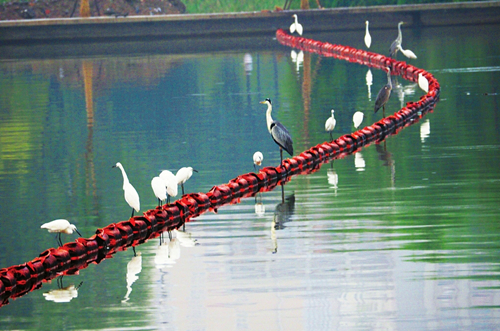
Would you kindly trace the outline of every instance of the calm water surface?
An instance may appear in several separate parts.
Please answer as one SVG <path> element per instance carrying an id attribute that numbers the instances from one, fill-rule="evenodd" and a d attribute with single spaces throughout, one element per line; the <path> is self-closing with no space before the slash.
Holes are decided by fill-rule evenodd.
<path id="1" fill-rule="evenodd" d="M 441 99 L 433 113 L 383 142 L 326 165 L 310 175 L 294 177 L 284 188 L 285 204 L 278 189 L 204 215 L 187 224 L 185 234 L 178 233 L 172 241 L 152 240 L 136 248 L 138 256 L 127 250 L 62 280 L 62 285 L 54 281 L 0 308 L 0 329 L 135 330 L 485 330 L 500 329 L 500 123 L 499 106 L 500 58 L 499 25 L 461 28 L 404 29 L 404 46 L 419 55 L 412 63 L 433 73 L 442 85 Z M 98 228 L 127 219 L 131 212 L 123 198 L 121 173 L 110 167 L 120 160 L 140 195 L 142 211 L 156 206 L 149 180 L 163 170 L 191 166 L 200 171 L 186 183 L 186 191 L 203 192 L 253 169 L 252 156 L 257 149 L 264 153 L 264 166 L 279 164 L 279 151 L 265 128 L 265 106 L 258 103 L 269 96 L 275 105 L 273 113 L 292 133 L 296 154 L 329 138 L 323 126 L 333 107 L 337 122 L 334 137 L 354 131 L 353 112 L 364 111 L 363 127 L 382 117 L 372 112 L 375 96 L 386 80 L 384 71 L 372 70 L 374 85 L 366 86 L 367 67 L 306 53 L 303 61 L 293 61 L 290 49 L 280 47 L 272 51 L 262 49 L 193 55 L 146 54 L 142 56 L 116 56 L 0 62 L 0 199 L 2 227 L 0 234 L 0 267 L 23 263 L 56 244 L 54 236 L 40 229 L 40 224 L 61 217 L 75 223 L 86 238 Z M 387 113 L 395 112 L 408 101 L 415 101 L 424 93 L 413 84 L 399 79 L 401 86 L 388 103 Z M 309 37 L 363 48 L 363 31 Z M 372 50 L 385 54 L 397 31 L 374 30 Z M 66 303 L 56 302 L 58 287 L 66 288 Z"/>

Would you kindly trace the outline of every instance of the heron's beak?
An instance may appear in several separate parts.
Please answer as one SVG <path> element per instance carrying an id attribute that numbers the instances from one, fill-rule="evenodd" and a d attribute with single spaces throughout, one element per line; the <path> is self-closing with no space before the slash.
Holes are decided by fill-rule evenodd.
<path id="1" fill-rule="evenodd" d="M 81 237 L 82 237 L 81 233 L 75 228 L 75 230 L 80 236 Z"/>
<path id="2" fill-rule="evenodd" d="M 193 171 L 198 173 L 198 170 L 194 169 L 193 170 Z"/>
<path id="3" fill-rule="evenodd" d="M 116 166 L 117 165 L 113 165 L 112 168 L 115 168 Z"/>
<path id="4" fill-rule="evenodd" d="M 265 104 L 265 101 L 260 101 L 261 104 Z"/>

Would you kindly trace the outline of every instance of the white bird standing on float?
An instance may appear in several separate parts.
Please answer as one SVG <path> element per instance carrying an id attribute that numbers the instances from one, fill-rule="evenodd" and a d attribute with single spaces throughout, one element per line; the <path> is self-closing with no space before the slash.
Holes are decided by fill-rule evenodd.
<path id="1" fill-rule="evenodd" d="M 290 32 L 292 35 L 295 31 L 300 35 L 302 35 L 303 31 L 303 27 L 302 26 L 298 21 L 298 16 L 295 14 L 293 14 L 292 17 L 294 17 L 295 21 L 290 26 Z"/>
<path id="2" fill-rule="evenodd" d="M 158 206 L 160 207 L 163 201 L 167 200 L 167 187 L 166 183 L 161 177 L 157 176 L 153 178 L 151 182 L 151 186 L 155 195 L 158 200 Z"/>
<path id="3" fill-rule="evenodd" d="M 199 172 L 191 167 L 181 167 L 177 172 L 175 176 L 177 178 L 177 182 L 180 186 L 181 184 L 182 191 L 182 195 L 184 195 L 184 188 L 183 184 L 189 179 L 190 179 L 193 173 L 193 171 L 195 172 Z"/>
<path id="4" fill-rule="evenodd" d="M 325 123 L 325 131 L 327 131 L 331 134 L 330 135 L 331 140 L 333 140 L 332 132 L 334 129 L 336 125 L 336 120 L 334 116 L 334 109 L 332 109 L 331 112 L 331 117 L 328 118 Z"/>
<path id="5" fill-rule="evenodd" d="M 263 159 L 263 154 L 259 151 L 258 151 L 254 153 L 253 156 L 254 167 L 257 172 L 257 166 L 261 166 Z"/>
<path id="6" fill-rule="evenodd" d="M 176 197 L 178 193 L 178 182 L 176 177 L 173 173 L 168 170 L 163 170 L 159 175 L 159 177 L 163 179 L 166 186 L 166 190 L 168 195 L 167 199 L 167 203 L 171 202 L 170 201 L 170 197 Z"/>
<path id="7" fill-rule="evenodd" d="M 130 182 L 129 183 L 128 177 L 121 163 L 117 161 L 116 165 L 112 166 L 114 168 L 118 168 L 121 170 L 123 178 L 123 184 L 124 196 L 125 200 L 129 205 L 132 209 L 132 212 L 131 216 L 132 218 L 134 214 L 134 210 L 139 213 L 140 208 L 140 201 L 139 196 L 137 192 Z"/>
<path id="8" fill-rule="evenodd" d="M 64 219 L 56 219 L 56 220 L 46 223 L 45 223 L 40 227 L 43 229 L 47 229 L 49 233 L 58 233 L 58 242 L 62 247 L 61 234 L 61 233 L 70 234 L 72 234 L 74 230 L 75 231 L 81 236 L 80 232 L 79 232 L 74 224 L 70 224 L 68 220 Z"/>
<path id="9" fill-rule="evenodd" d="M 418 84 L 421 89 L 427 93 L 428 93 L 429 84 L 427 78 L 420 73 L 419 72 L 418 79 Z"/>
<path id="10" fill-rule="evenodd" d="M 367 20 L 366 22 L 365 20 L 366 30 L 364 38 L 365 46 L 366 44 L 367 48 L 370 48 L 372 39 L 371 40 L 371 36 L 369 32 L 369 21 Z"/>

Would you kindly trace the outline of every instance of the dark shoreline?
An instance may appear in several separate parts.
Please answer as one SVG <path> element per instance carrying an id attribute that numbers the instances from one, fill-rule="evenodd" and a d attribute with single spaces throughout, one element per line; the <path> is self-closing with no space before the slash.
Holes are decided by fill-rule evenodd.
<path id="1" fill-rule="evenodd" d="M 364 29 L 364 21 L 370 19 L 370 29 L 393 29 L 399 21 L 404 21 L 407 27 L 423 27 L 486 24 L 500 24 L 500 1 L 487 1 L 475 2 L 345 8 L 318 10 L 239 13 L 149 16 L 138 16 L 123 18 L 106 17 L 0 21 L 0 59 L 39 58 L 112 54 L 135 53 L 144 51 L 144 44 L 149 43 L 170 53 L 197 53 L 205 51 L 224 50 L 236 43 L 244 49 L 246 44 L 262 43 L 263 48 L 270 46 L 269 37 L 273 37 L 277 28 L 286 28 L 290 25 L 292 13 L 298 12 L 301 23 L 306 27 L 308 33 L 318 33 L 330 31 L 351 31 Z"/>

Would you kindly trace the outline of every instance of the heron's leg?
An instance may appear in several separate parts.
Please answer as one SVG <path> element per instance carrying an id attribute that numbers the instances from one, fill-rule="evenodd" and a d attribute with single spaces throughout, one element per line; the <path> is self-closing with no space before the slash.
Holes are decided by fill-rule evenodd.
<path id="1" fill-rule="evenodd" d="M 134 254 L 134 258 L 136 255 L 136 253 L 135 246 L 132 246 Z"/>
<path id="2" fill-rule="evenodd" d="M 63 244 L 62 243 L 61 236 L 61 232 L 59 232 L 57 237 L 58 239 L 58 243 L 61 247 Z"/>
<path id="3" fill-rule="evenodd" d="M 182 183 L 181 185 L 182 191 L 182 195 L 184 195 L 184 188 Z"/>
<path id="4" fill-rule="evenodd" d="M 131 219 L 134 215 L 134 208 L 132 208 Z"/>
<path id="5" fill-rule="evenodd" d="M 283 151 L 281 147 L 280 148 L 280 158 L 281 162 L 280 165 L 282 168 L 283 164 L 282 166 L 283 160 Z"/>
<path id="6" fill-rule="evenodd" d="M 383 105 L 383 116 L 385 119 L 385 105 Z"/>
<path id="7" fill-rule="evenodd" d="M 183 232 L 185 232 L 185 221 L 183 224 Z"/>
<path id="8" fill-rule="evenodd" d="M 330 131 L 330 136 L 332 142 L 333 140 L 332 131 Z"/>
<path id="9" fill-rule="evenodd" d="M 172 236 L 171 231 L 168 231 L 169 238 L 170 242 L 172 240 Z"/>
<path id="10" fill-rule="evenodd" d="M 74 6 L 72 11 L 70 15 L 70 17 L 73 17 L 75 11 L 78 3 L 78 0 L 75 0 Z"/>

